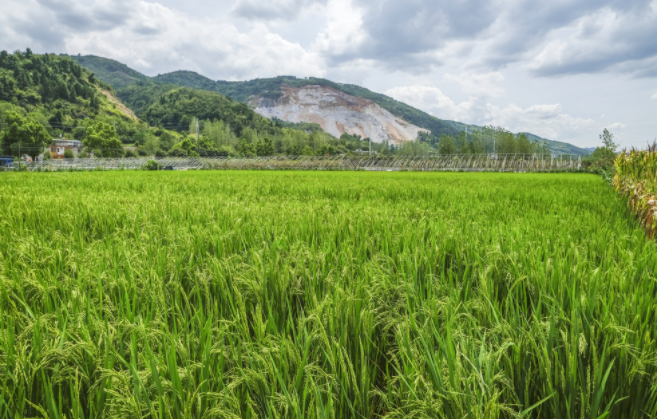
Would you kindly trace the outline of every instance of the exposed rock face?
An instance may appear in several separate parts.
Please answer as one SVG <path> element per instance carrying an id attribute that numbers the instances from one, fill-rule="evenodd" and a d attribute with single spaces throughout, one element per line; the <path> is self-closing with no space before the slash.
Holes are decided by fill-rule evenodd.
<path id="1" fill-rule="evenodd" d="M 359 135 L 365 138 L 369 137 L 372 141 L 381 143 L 387 141 L 391 144 L 400 144 L 407 141 L 416 139 L 420 131 L 426 131 L 395 116 L 370 100 L 352 96 L 329 87 L 312 85 L 299 88 L 293 88 L 286 86 L 282 86 L 282 97 L 275 101 L 270 99 L 255 97 L 249 103 L 255 107 L 256 112 L 268 118 L 275 117 L 288 122 L 300 122 L 317 123 L 327 132 L 334 136 L 338 137 L 345 132 L 352 135 Z"/>

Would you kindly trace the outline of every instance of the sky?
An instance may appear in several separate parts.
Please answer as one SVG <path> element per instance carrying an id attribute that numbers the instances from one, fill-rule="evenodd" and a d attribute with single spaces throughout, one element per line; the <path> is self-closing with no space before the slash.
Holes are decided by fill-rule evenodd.
<path id="1" fill-rule="evenodd" d="M 583 147 L 596 147 L 603 128 L 609 129 L 622 147 L 642 147 L 657 138 L 657 0 L 212 0 L 163 0 L 151 1 L 107 0 L 4 0 L 0 20 L 0 50 L 32 50 L 37 53 L 91 54 L 115 59 L 149 76 L 177 70 L 192 70 L 216 80 L 245 80 L 283 75 L 324 77 L 337 82 L 356 84 L 387 95 L 439 117 L 471 124 L 500 126 L 515 132 L 527 131 L 549 139 L 568 142 Z"/>

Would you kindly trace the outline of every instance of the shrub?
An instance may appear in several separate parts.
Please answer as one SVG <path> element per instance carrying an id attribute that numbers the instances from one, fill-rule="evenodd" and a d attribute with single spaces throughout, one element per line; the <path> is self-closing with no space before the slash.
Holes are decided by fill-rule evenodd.
<path id="1" fill-rule="evenodd" d="M 160 170 L 163 168 L 162 167 L 157 161 L 153 160 L 149 160 L 146 164 L 145 166 L 145 170 L 154 171 Z"/>
<path id="2" fill-rule="evenodd" d="M 173 157 L 186 157 L 189 155 L 187 151 L 185 149 L 175 147 L 177 148 L 173 148 L 169 151 L 168 156 Z"/>
<path id="3" fill-rule="evenodd" d="M 73 151 L 70 149 L 65 149 L 64 154 L 64 158 L 69 159 L 73 159 L 75 157 Z"/>

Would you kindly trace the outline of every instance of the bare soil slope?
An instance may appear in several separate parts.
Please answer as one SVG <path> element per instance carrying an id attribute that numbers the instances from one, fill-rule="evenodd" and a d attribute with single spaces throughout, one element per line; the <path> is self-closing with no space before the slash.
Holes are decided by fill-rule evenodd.
<path id="1" fill-rule="evenodd" d="M 268 118 L 275 117 L 288 122 L 304 122 L 317 123 L 327 132 L 337 137 L 344 133 L 370 138 L 375 142 L 381 143 L 386 141 L 397 145 L 407 141 L 416 139 L 420 131 L 427 131 L 397 117 L 377 104 L 368 99 L 355 97 L 327 86 L 312 85 L 296 88 L 282 85 L 282 96 L 277 100 L 254 96 L 249 103 L 254 106 L 256 112 Z"/>

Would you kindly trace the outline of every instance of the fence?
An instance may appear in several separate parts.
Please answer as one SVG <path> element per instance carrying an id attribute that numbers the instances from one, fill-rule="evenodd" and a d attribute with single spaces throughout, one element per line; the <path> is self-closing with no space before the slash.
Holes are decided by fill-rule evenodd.
<path id="1" fill-rule="evenodd" d="M 486 155 L 445 155 L 414 157 L 386 156 L 339 156 L 329 157 L 307 156 L 275 156 L 244 158 L 226 157 L 162 157 L 61 159 L 24 163 L 13 162 L 6 168 L 16 170 L 22 166 L 28 170 L 35 171 L 91 170 L 97 169 L 110 170 L 124 169 L 133 170 L 143 168 L 149 160 L 155 160 L 166 170 L 212 169 L 217 170 L 355 170 L 378 171 L 476 171 L 523 172 L 578 171 L 581 166 L 581 156 L 573 155 L 484 154 Z"/>

